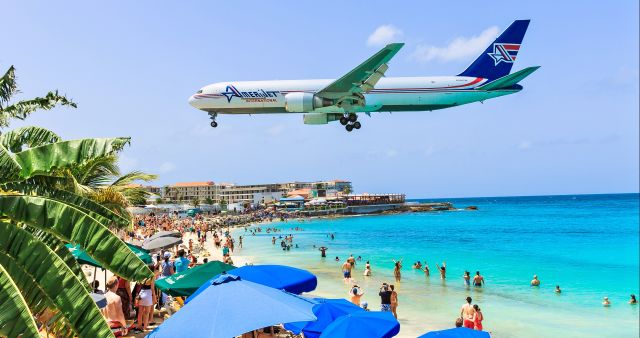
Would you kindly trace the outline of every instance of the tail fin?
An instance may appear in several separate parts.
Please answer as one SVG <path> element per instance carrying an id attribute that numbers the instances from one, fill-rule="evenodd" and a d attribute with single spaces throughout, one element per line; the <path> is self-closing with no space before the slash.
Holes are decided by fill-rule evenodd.
<path id="1" fill-rule="evenodd" d="M 479 77 L 494 80 L 509 74 L 518 52 L 524 36 L 528 27 L 530 20 L 516 20 L 463 72 L 459 76 Z"/>

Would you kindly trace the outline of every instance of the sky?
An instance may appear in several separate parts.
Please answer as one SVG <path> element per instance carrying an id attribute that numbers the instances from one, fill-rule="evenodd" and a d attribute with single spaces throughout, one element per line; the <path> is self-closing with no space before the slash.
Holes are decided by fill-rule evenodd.
<path id="1" fill-rule="evenodd" d="M 0 70 L 15 64 L 21 93 L 16 99 L 38 96 L 57 88 L 78 103 L 78 109 L 62 108 L 33 114 L 27 121 L 16 121 L 10 126 L 39 125 L 53 130 L 65 138 L 132 136 L 132 143 L 120 156 L 123 171 L 138 170 L 159 174 L 158 185 L 184 181 L 234 182 L 238 184 L 335 179 L 351 179 L 356 192 L 405 193 L 410 197 L 461 197 L 634 192 L 639 190 L 639 10 L 637 1 L 582 1 L 578 7 L 574 2 L 548 1 L 525 2 L 419 1 L 132 1 L 0 1 L 6 36 L 0 52 Z M 539 64 L 542 68 L 521 82 L 525 89 L 514 95 L 433 112 L 376 113 L 360 118 L 363 128 L 348 134 L 340 124 L 304 125 L 300 114 L 218 116 L 219 128 L 210 128 L 207 114 L 188 105 L 187 98 L 204 85 L 224 81 L 324 78 L 339 78 L 390 41 L 407 43 L 391 62 L 386 76 L 456 75 L 463 70 L 515 19 L 532 19 L 512 71 Z"/>

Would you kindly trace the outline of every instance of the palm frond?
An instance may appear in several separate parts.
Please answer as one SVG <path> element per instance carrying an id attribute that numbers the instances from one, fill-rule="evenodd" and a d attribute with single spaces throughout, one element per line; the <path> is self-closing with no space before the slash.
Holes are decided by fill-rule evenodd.
<path id="1" fill-rule="evenodd" d="M 70 106 L 76 109 L 77 105 L 74 102 L 55 91 L 47 93 L 44 97 L 36 97 L 32 99 L 19 101 L 15 103 L 8 105 L 3 108 L 0 108 L 0 114 L 3 114 L 9 118 L 16 118 L 22 120 L 37 110 L 49 110 L 59 105 Z"/>
<path id="2" fill-rule="evenodd" d="M 121 176 L 112 183 L 111 186 L 116 187 L 123 187 L 130 184 L 134 183 L 136 181 L 144 181 L 148 182 L 157 179 L 158 175 L 145 173 L 141 171 L 133 171 Z"/>
<path id="3" fill-rule="evenodd" d="M 17 84 L 15 80 L 15 70 L 14 66 L 10 66 L 8 70 L 5 73 L 0 79 L 0 110 L 10 99 L 17 91 Z"/>

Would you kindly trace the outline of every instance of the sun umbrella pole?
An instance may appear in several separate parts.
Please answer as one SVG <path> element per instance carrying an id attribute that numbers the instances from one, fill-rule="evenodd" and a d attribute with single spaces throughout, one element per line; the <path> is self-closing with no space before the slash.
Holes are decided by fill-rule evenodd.
<path id="1" fill-rule="evenodd" d="M 93 280 L 91 286 L 93 288 L 95 284 L 96 277 L 97 271 L 97 267 L 94 267 L 94 269 Z M 105 291 L 106 289 L 106 283 L 105 285 Z"/>

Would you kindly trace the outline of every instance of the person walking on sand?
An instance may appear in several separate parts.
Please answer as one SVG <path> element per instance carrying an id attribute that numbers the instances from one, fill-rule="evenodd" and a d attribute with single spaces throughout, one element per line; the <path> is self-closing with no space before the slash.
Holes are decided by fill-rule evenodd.
<path id="1" fill-rule="evenodd" d="M 442 281 L 446 279 L 446 262 L 443 261 L 441 268 L 436 262 L 436 268 L 439 270 Z"/>
<path id="2" fill-rule="evenodd" d="M 394 285 L 390 285 L 389 287 L 391 291 L 391 297 L 390 301 L 391 301 L 390 305 L 391 311 L 394 316 L 397 320 L 398 316 L 397 315 L 398 299 L 398 295 L 396 291 L 395 290 Z"/>
<path id="3" fill-rule="evenodd" d="M 482 331 L 483 329 L 482 323 L 483 319 L 483 315 L 481 311 L 481 310 L 477 304 L 473 304 L 473 308 L 475 311 L 473 318 L 473 321 L 474 325 L 473 329 L 476 330 Z"/>
<path id="4" fill-rule="evenodd" d="M 472 302 L 472 298 L 470 297 L 466 297 L 466 303 L 462 306 L 460 316 L 463 320 L 463 326 L 466 328 L 473 329 L 474 327 L 474 318 L 475 310 L 471 304 Z"/>
<path id="5" fill-rule="evenodd" d="M 479 271 L 476 271 L 476 274 L 473 279 L 473 285 L 476 287 L 482 287 L 485 283 L 483 276 L 482 277 Z"/>
<path id="6" fill-rule="evenodd" d="M 348 260 L 342 264 L 342 270 L 345 284 L 351 280 L 351 269 L 352 267 Z"/>
<path id="7" fill-rule="evenodd" d="M 400 271 L 402 267 L 402 259 L 398 260 L 400 261 L 393 260 L 394 264 L 394 275 L 396 282 L 400 282 L 401 280 L 401 271 Z"/>

